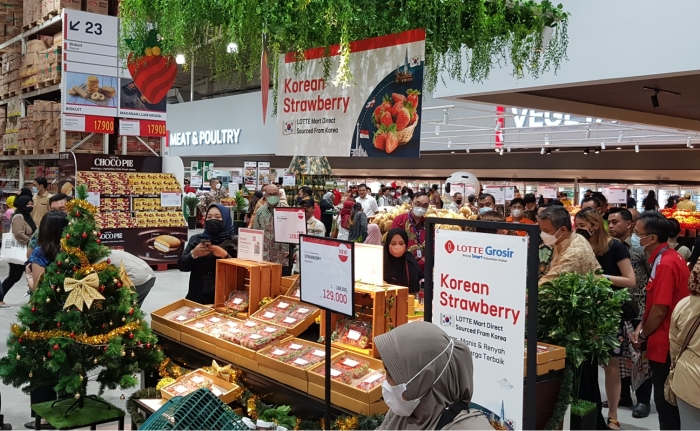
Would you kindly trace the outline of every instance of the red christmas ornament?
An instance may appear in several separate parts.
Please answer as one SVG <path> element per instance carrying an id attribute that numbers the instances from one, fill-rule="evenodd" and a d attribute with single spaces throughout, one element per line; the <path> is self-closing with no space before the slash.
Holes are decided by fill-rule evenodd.
<path id="1" fill-rule="evenodd" d="M 78 270 L 79 269 L 75 266 L 74 265 L 73 270 L 74 272 Z"/>
<path id="2" fill-rule="evenodd" d="M 96 240 L 97 244 L 101 244 L 101 240 L 97 239 L 99 240 Z"/>
<path id="3" fill-rule="evenodd" d="M 59 322 L 57 322 L 56 325 L 59 329 L 61 327 L 61 323 Z"/>
<path id="4" fill-rule="evenodd" d="M 120 282 L 118 282 L 117 285 L 118 288 L 121 288 L 122 287 L 122 283 Z"/>
<path id="5" fill-rule="evenodd" d="M 131 308 L 128 313 L 130 315 L 132 315 L 134 311 L 134 310 L 135 309 Z"/>
<path id="6" fill-rule="evenodd" d="M 140 347 L 142 344 L 141 340 L 140 342 L 139 340 L 137 343 L 137 347 L 138 345 Z"/>
<path id="7" fill-rule="evenodd" d="M 107 259 L 106 263 L 107 261 L 107 264 L 111 264 L 111 259 Z"/>
<path id="8" fill-rule="evenodd" d="M 101 327 L 103 330 L 105 328 L 105 324 L 102 324 Z"/>
<path id="9" fill-rule="evenodd" d="M 83 239 L 86 239 L 88 236 L 86 232 L 83 232 L 81 236 L 82 236 Z"/>
<path id="10" fill-rule="evenodd" d="M 53 347 L 53 349 L 56 351 L 60 349 L 58 348 L 60 348 L 58 344 L 55 344 Z"/>
<path id="11" fill-rule="evenodd" d="M 130 333 L 129 336 L 130 339 L 133 339 L 134 336 L 133 333 Z"/>
<path id="12" fill-rule="evenodd" d="M 71 237 L 71 235 L 70 234 L 66 234 L 66 239 L 70 239 Z"/>
<path id="13" fill-rule="evenodd" d="M 107 346 L 105 346 L 103 350 L 106 351 L 107 351 Z"/>
<path id="14" fill-rule="evenodd" d="M 50 350 L 47 354 L 48 357 L 52 357 L 52 353 Z"/>
<path id="15" fill-rule="evenodd" d="M 57 266 L 62 266 L 62 262 L 60 260 L 56 262 Z"/>
<path id="16" fill-rule="evenodd" d="M 23 341 L 22 337 L 21 339 L 20 337 L 18 340 L 18 344 L 19 342 L 21 344 Z"/>
<path id="17" fill-rule="evenodd" d="M 57 269 L 56 274 L 61 274 L 61 272 L 62 271 L 58 270 Z"/>
<path id="18" fill-rule="evenodd" d="M 72 332 L 71 332 L 70 336 L 73 340 L 75 338 L 75 334 Z"/>
<path id="19" fill-rule="evenodd" d="M 146 348 L 150 348 L 151 346 L 150 342 L 149 344 L 148 342 L 146 345 Z"/>
<path id="20" fill-rule="evenodd" d="M 100 285 L 99 290 L 101 292 L 103 292 L 105 290 L 105 286 L 104 285 Z"/>
<path id="21" fill-rule="evenodd" d="M 36 312 L 36 308 L 34 307 L 32 307 L 31 310 L 32 313 L 35 313 Z"/>
<path id="22" fill-rule="evenodd" d="M 78 210 L 75 215 L 77 216 L 75 217 L 81 217 L 81 214 Z"/>

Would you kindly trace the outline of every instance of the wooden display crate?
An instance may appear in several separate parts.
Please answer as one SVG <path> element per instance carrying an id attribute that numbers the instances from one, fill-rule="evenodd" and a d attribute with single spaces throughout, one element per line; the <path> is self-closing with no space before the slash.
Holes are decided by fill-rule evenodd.
<path id="1" fill-rule="evenodd" d="M 222 401 L 227 404 L 231 403 L 240 397 L 242 390 L 238 385 L 229 382 L 219 377 L 211 375 L 202 369 L 198 369 L 181 377 L 180 377 L 170 384 L 161 389 L 161 395 L 164 400 L 168 400 L 177 395 L 175 395 L 166 390 L 169 388 L 175 388 L 179 386 L 184 382 L 198 377 L 212 380 L 215 387 L 223 389 L 218 393 L 214 390 L 211 391 Z M 182 394 L 186 395 L 187 393 Z"/>
<path id="2" fill-rule="evenodd" d="M 212 313 L 190 321 L 185 324 L 181 325 L 181 342 L 211 354 L 216 355 L 216 347 L 218 336 L 200 330 L 192 326 L 204 320 L 216 319 L 225 320 L 238 320 L 217 312 L 212 312 Z"/>
<path id="3" fill-rule="evenodd" d="M 553 371 L 565 368 L 566 350 L 564 347 L 538 342 L 537 365 L 537 375 L 543 375 Z M 525 346 L 524 355 L 524 375 L 527 376 L 527 349 Z M 527 345 L 527 339 L 524 344 Z"/>
<path id="4" fill-rule="evenodd" d="M 386 412 L 387 408 L 382 399 L 382 389 L 381 384 L 373 388 L 369 391 L 365 391 L 342 382 L 331 380 L 331 402 L 341 407 L 345 408 L 354 412 L 367 415 Z M 307 373 L 309 383 L 308 388 L 308 394 L 323 399 L 325 396 L 325 376 L 318 373 L 318 371 L 325 367 L 325 363 L 321 363 L 310 368 Z M 381 360 L 366 357 L 354 354 L 350 352 L 345 352 L 340 355 L 334 356 L 333 361 L 349 359 L 360 361 L 369 361 L 371 370 L 383 370 L 384 366 Z"/>
<path id="5" fill-rule="evenodd" d="M 216 340 L 216 351 L 218 356 L 235 364 L 255 371 L 259 371 L 259 365 L 257 359 L 257 351 L 242 346 L 221 338 Z M 291 334 L 290 336 L 286 336 L 275 342 L 283 342 L 292 338 Z"/>
<path id="6" fill-rule="evenodd" d="M 262 374 L 301 391 L 306 392 L 308 383 L 307 370 L 319 364 L 324 364 L 323 360 L 317 363 L 305 366 L 294 366 L 281 361 L 269 355 L 270 353 L 280 349 L 292 343 L 305 348 L 313 348 L 317 352 L 325 357 L 325 346 L 320 344 L 296 338 L 292 338 L 277 342 L 257 352 L 257 361 L 259 365 L 258 371 Z M 333 358 L 340 356 L 344 351 L 332 348 L 331 353 Z M 283 351 L 290 353 L 287 349 Z"/>
<path id="7" fill-rule="evenodd" d="M 275 297 L 280 294 L 282 265 L 266 262 L 259 263 L 235 258 L 218 260 L 216 268 L 215 301 L 215 310 L 225 313 L 234 313 L 238 317 L 244 318 L 258 310 L 260 301 L 266 297 Z M 233 290 L 247 290 L 249 294 L 249 305 L 248 312 L 234 312 L 224 305 Z"/>
<path id="8" fill-rule="evenodd" d="M 187 307 L 191 309 L 196 309 L 201 308 L 203 312 L 202 314 L 205 315 L 213 311 L 213 310 L 195 302 L 185 299 L 181 299 L 151 313 L 151 327 L 156 331 L 176 341 L 181 341 L 181 329 L 183 324 L 188 322 L 194 319 L 187 319 L 180 321 L 173 321 L 164 317 L 168 314 L 180 308 Z"/>
<path id="9" fill-rule="evenodd" d="M 361 283 L 356 283 L 354 296 L 356 317 L 350 320 L 358 320 L 370 323 L 372 327 L 372 340 L 377 336 L 386 333 L 392 328 L 408 322 L 408 288 L 403 286 L 386 285 L 378 286 Z M 333 341 L 333 346 L 343 350 L 352 351 L 375 358 L 379 358 L 379 353 L 372 341 L 369 348 L 361 348 Z M 340 321 L 346 318 L 338 313 L 331 313 L 331 323 L 334 331 Z M 325 334 L 325 324 L 321 324 L 321 333 L 326 337 L 332 334 Z M 321 322 L 325 322 L 325 311 L 321 311 Z M 393 303 L 387 313 L 387 308 Z"/>
<path id="10" fill-rule="evenodd" d="M 317 306 L 302 304 L 298 299 L 285 296 L 279 296 L 272 301 L 261 308 L 251 315 L 251 318 L 264 323 L 272 323 L 262 318 L 263 315 L 268 312 L 275 312 L 275 309 L 280 303 L 295 304 L 302 308 L 307 308 L 309 311 L 306 318 L 302 320 L 298 320 L 294 326 L 288 327 L 282 323 L 273 323 L 279 326 L 286 328 L 287 332 L 295 336 L 299 336 L 315 322 L 316 317 L 320 314 L 320 310 Z"/>
<path id="11" fill-rule="evenodd" d="M 282 290 L 285 292 L 284 295 L 292 297 L 299 298 L 299 287 L 300 275 L 296 274 L 291 276 L 282 277 L 282 284 L 281 282 Z"/>

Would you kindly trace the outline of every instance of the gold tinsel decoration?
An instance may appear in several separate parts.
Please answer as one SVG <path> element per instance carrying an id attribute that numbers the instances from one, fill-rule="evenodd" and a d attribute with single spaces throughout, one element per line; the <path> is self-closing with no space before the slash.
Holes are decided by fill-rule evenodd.
<path id="1" fill-rule="evenodd" d="M 335 429 L 340 430 L 353 430 L 357 429 L 358 423 L 358 416 L 347 416 L 349 417 L 340 418 L 335 420 L 334 425 Z"/>
<path id="2" fill-rule="evenodd" d="M 175 382 L 176 380 L 170 377 L 164 377 L 166 378 L 162 378 L 158 383 L 156 387 L 156 390 L 160 391 L 163 387 L 170 385 L 170 384 Z"/>
<path id="3" fill-rule="evenodd" d="M 100 272 L 106 269 L 110 265 L 105 261 L 92 265 L 91 265 L 87 256 L 80 248 L 76 247 L 68 246 L 66 238 L 61 238 L 61 247 L 63 251 L 69 254 L 74 255 L 80 260 L 80 269 L 76 270 L 74 275 L 82 275 L 87 274 L 91 272 Z"/>
<path id="4" fill-rule="evenodd" d="M 264 306 L 273 301 L 273 298 L 269 297 L 265 297 L 259 302 L 259 306 L 260 308 Z"/>
<path id="5" fill-rule="evenodd" d="M 161 378 L 170 377 L 176 379 L 180 377 L 189 372 L 189 370 L 184 369 L 178 365 L 173 363 L 171 364 L 172 361 L 167 357 L 159 364 L 159 374 Z M 170 364 L 171 370 L 167 370 Z"/>
<path id="6" fill-rule="evenodd" d="M 133 283 L 129 277 L 125 266 L 122 261 L 121 263 L 120 261 L 119 277 L 121 282 L 123 286 L 127 286 L 130 288 L 135 288 L 135 287 Z"/>
<path id="7" fill-rule="evenodd" d="M 135 331 L 139 328 L 139 323 L 133 322 L 113 330 L 106 334 L 92 336 L 82 335 L 75 335 L 73 339 L 76 343 L 91 345 L 101 345 L 108 344 L 109 340 L 117 336 L 121 336 L 127 333 Z M 13 324 L 10 331 L 17 337 L 21 337 L 25 340 L 36 341 L 45 341 L 54 338 L 70 338 L 70 332 L 61 330 L 35 331 L 22 331 L 19 325 Z"/>
<path id="8" fill-rule="evenodd" d="M 75 207 L 80 210 L 87 211 L 93 214 L 97 213 L 99 209 L 85 200 L 79 199 L 74 199 L 69 201 L 66 205 L 66 212 L 71 213 Z"/>
<path id="9" fill-rule="evenodd" d="M 250 396 L 247 401 L 247 416 L 253 420 L 257 420 L 258 417 L 257 412 L 257 406 L 258 396 L 254 394 L 254 395 Z"/>
<path id="10" fill-rule="evenodd" d="M 99 286 L 99 278 L 98 274 L 93 272 L 89 274 L 80 280 L 68 277 L 65 278 L 64 283 L 64 290 L 70 293 L 63 308 L 66 309 L 74 305 L 78 310 L 83 311 L 83 304 L 84 302 L 89 310 L 92 305 L 93 301 L 106 299 L 96 290 Z"/>

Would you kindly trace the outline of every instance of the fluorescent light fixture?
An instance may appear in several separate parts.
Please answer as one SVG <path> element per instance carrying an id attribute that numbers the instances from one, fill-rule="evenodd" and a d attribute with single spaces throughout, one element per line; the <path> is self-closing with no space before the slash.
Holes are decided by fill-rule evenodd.
<path id="1" fill-rule="evenodd" d="M 561 149 L 557 148 L 553 150 L 556 152 L 559 152 L 560 150 Z"/>
<path id="2" fill-rule="evenodd" d="M 469 154 L 470 152 L 470 150 L 468 146 L 466 148 L 466 153 Z"/>
<path id="3" fill-rule="evenodd" d="M 688 137 L 687 140 L 687 147 L 689 148 L 693 147 L 691 145 L 691 137 Z"/>
<path id="4" fill-rule="evenodd" d="M 451 154 L 455 154 L 455 151 L 451 151 Z"/>
<path id="5" fill-rule="evenodd" d="M 447 147 L 450 148 L 452 143 L 450 138 L 448 141 Z"/>
<path id="6" fill-rule="evenodd" d="M 507 148 L 507 152 L 511 152 L 511 148 L 509 145 Z"/>
<path id="7" fill-rule="evenodd" d="M 499 155 L 500 155 L 502 156 L 504 152 L 503 147 L 501 147 L 500 150 Z"/>
<path id="8" fill-rule="evenodd" d="M 443 124 L 447 125 L 448 123 L 449 125 L 449 114 L 447 109 L 444 109 L 443 112 Z"/>
<path id="9" fill-rule="evenodd" d="M 496 132 L 500 131 L 501 127 L 501 123 L 498 118 L 497 120 L 496 118 L 496 123 L 495 130 Z"/>
<path id="10" fill-rule="evenodd" d="M 600 153 L 600 149 L 597 149 L 597 147 L 594 151 L 595 154 L 599 154 Z"/>
<path id="11" fill-rule="evenodd" d="M 549 140 L 548 135 L 545 135 L 544 140 L 545 145 L 549 145 Z"/>
<path id="12" fill-rule="evenodd" d="M 638 152 L 640 151 L 639 146 L 638 144 L 635 144 L 635 152 L 639 153 Z"/>
<path id="13" fill-rule="evenodd" d="M 541 149 L 541 154 L 545 154 L 545 149 L 543 146 Z"/>
<path id="14" fill-rule="evenodd" d="M 607 149 L 606 148 L 605 143 L 605 141 L 602 141 L 601 144 L 600 148 L 603 150 Z"/>
<path id="15" fill-rule="evenodd" d="M 552 152 L 551 149 L 547 149 L 546 154 L 547 155 L 551 155 Z"/>
<path id="16" fill-rule="evenodd" d="M 186 63 L 186 59 L 184 55 L 185 54 L 177 54 L 175 59 L 176 63 L 181 65 Z"/>
<path id="17" fill-rule="evenodd" d="M 618 136 L 618 138 L 617 142 L 620 143 L 622 142 L 623 138 L 623 132 L 620 132 Z"/>
<path id="18" fill-rule="evenodd" d="M 622 147 L 618 147 L 615 149 L 620 150 L 622 149 Z"/>
<path id="19" fill-rule="evenodd" d="M 435 127 L 435 135 L 439 135 L 440 133 L 440 128 L 439 124 L 436 124 Z"/>
<path id="20" fill-rule="evenodd" d="M 584 155 L 588 155 L 589 153 L 589 149 L 587 148 L 585 148 L 583 152 Z"/>
<path id="21" fill-rule="evenodd" d="M 590 127 L 586 129 L 585 139 L 586 137 L 586 139 L 590 138 L 591 132 L 591 131 Z"/>
<path id="22" fill-rule="evenodd" d="M 237 53 L 238 51 L 238 45 L 234 42 L 232 42 L 227 45 L 227 53 L 231 54 L 233 53 Z"/>

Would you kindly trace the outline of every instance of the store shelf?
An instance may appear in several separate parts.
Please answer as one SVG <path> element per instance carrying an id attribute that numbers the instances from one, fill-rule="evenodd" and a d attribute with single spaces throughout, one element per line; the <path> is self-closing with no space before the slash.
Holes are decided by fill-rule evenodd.
<path id="1" fill-rule="evenodd" d="M 54 160 L 59 158 L 58 152 L 53 154 L 42 154 L 22 155 L 4 156 L 0 156 L 0 161 L 7 161 L 30 160 Z"/>
<path id="2" fill-rule="evenodd" d="M 57 84 L 48 87 L 40 88 L 36 90 L 30 92 L 24 93 L 18 96 L 20 99 L 27 99 L 54 92 L 61 91 L 61 84 Z M 15 97 L 6 99 L 0 101 L 0 106 L 5 105 L 11 100 L 15 99 Z"/>
<path id="3" fill-rule="evenodd" d="M 17 42 L 19 42 L 24 38 L 41 32 L 45 30 L 49 30 L 54 34 L 62 31 L 62 20 L 63 14 L 59 13 L 58 15 L 43 23 L 38 26 L 28 30 L 24 32 L 19 35 L 12 38 L 4 43 L 0 44 L 0 52 L 5 52 L 6 48 Z"/>

